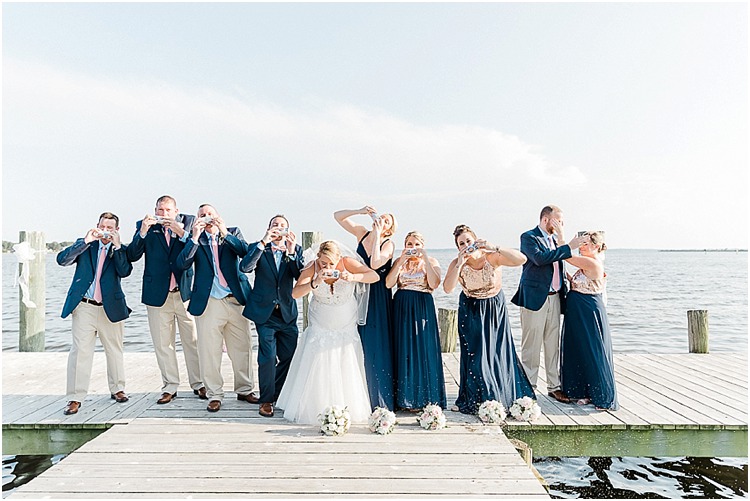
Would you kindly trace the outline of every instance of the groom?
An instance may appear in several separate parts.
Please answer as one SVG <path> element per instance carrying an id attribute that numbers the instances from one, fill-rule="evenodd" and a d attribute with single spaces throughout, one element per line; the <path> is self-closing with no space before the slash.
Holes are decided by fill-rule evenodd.
<path id="1" fill-rule="evenodd" d="M 258 337 L 258 375 L 260 391 L 260 402 L 259 415 L 271 418 L 274 414 L 273 403 L 277 400 L 286 379 L 291 361 L 297 345 L 298 335 L 297 319 L 298 315 L 296 300 L 292 298 L 292 289 L 303 268 L 302 247 L 296 243 L 296 237 L 289 229 L 289 223 L 284 215 L 276 215 L 270 221 L 264 236 L 258 243 L 250 245 L 249 253 L 240 262 L 240 271 L 247 273 L 255 271 L 253 293 L 243 311 L 243 315 L 255 323 Z"/>

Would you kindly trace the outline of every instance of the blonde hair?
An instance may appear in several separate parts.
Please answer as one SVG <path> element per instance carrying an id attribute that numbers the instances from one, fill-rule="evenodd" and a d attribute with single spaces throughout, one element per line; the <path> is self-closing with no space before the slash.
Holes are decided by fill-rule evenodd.
<path id="1" fill-rule="evenodd" d="M 320 258 L 322 254 L 326 256 L 334 262 L 338 262 L 341 258 L 341 253 L 339 248 L 337 244 L 333 241 L 329 241 L 321 243 L 317 254 Z"/>
<path id="2" fill-rule="evenodd" d="M 417 231 L 410 231 L 406 236 L 404 242 L 404 246 L 406 246 L 406 244 L 409 238 L 412 237 L 414 238 L 424 246 L 425 244 L 424 236 L 419 232 Z"/>
<path id="3" fill-rule="evenodd" d="M 388 237 L 392 236 L 396 231 L 398 226 L 397 221 L 395 217 L 392 213 L 388 213 L 384 214 L 387 215 L 391 217 L 392 222 L 391 226 L 387 229 L 383 229 L 382 236 L 387 238 Z"/>
<path id="4" fill-rule="evenodd" d="M 599 252 L 603 252 L 607 249 L 606 245 L 604 241 L 604 232 L 600 231 L 593 231 L 587 233 L 593 245 L 599 246 Z"/>

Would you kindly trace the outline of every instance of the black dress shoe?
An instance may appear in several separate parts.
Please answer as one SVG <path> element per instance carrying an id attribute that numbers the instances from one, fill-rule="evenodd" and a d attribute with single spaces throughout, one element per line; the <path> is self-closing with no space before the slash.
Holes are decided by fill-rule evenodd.
<path id="1" fill-rule="evenodd" d="M 111 399 L 112 399 L 119 403 L 123 403 L 128 401 L 129 399 L 126 394 L 122 391 L 118 391 L 117 393 L 113 394 L 111 394 Z"/>
<path id="2" fill-rule="evenodd" d="M 166 392 L 161 394 L 161 398 L 157 399 L 157 404 L 165 404 L 171 402 L 177 396 L 177 392 L 173 393 L 173 394 Z"/>
<path id="3" fill-rule="evenodd" d="M 207 400 L 208 399 L 207 395 L 207 391 L 205 387 L 205 386 L 202 387 L 196 390 L 193 390 L 194 394 L 198 396 L 201 399 Z"/>
<path id="4" fill-rule="evenodd" d="M 214 400 L 210 401 L 207 407 L 207 411 L 210 412 L 218 412 L 220 409 L 221 405 L 221 401 L 217 400 Z"/>
<path id="5" fill-rule="evenodd" d="M 81 403 L 76 401 L 69 401 L 66 406 L 64 410 L 64 415 L 69 415 L 76 414 L 81 406 Z"/>
<path id="6" fill-rule="evenodd" d="M 246 395 L 242 395 L 238 394 L 237 396 L 237 400 L 245 401 L 252 404 L 258 404 L 259 402 L 259 398 L 255 393 L 250 393 Z"/>

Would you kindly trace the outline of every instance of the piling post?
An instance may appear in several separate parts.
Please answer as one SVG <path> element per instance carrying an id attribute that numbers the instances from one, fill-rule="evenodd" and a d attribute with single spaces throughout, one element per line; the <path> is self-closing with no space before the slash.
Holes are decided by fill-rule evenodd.
<path id="1" fill-rule="evenodd" d="M 705 354 L 709 353 L 709 341 L 708 314 L 708 310 L 687 310 L 688 324 L 688 335 L 689 353 L 698 353 Z"/>
<path id="2" fill-rule="evenodd" d="M 28 242 L 30 248 L 36 251 L 33 258 L 29 261 L 19 263 L 18 271 L 19 277 L 19 352 L 43 352 L 45 348 L 45 312 L 46 308 L 45 285 L 46 245 L 44 232 L 33 232 L 19 231 L 19 243 Z M 22 290 L 28 286 L 26 293 Z M 23 269 L 28 266 L 28 270 Z"/>
<path id="3" fill-rule="evenodd" d="M 322 232 L 302 232 L 302 243 L 303 251 L 308 249 L 322 242 Z M 303 299 L 303 329 L 307 328 L 308 322 L 308 318 L 309 298 L 307 294 Z M 310 263 L 305 263 L 306 265 Z"/>
<path id="4" fill-rule="evenodd" d="M 456 347 L 458 335 L 457 330 L 457 310 L 441 308 L 438 308 L 438 314 L 439 332 L 441 348 L 441 352 L 446 353 L 453 353 Z"/>

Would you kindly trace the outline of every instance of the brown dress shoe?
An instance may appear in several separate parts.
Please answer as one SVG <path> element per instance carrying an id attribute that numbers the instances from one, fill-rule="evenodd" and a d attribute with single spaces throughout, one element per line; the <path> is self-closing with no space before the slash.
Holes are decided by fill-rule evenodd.
<path id="1" fill-rule="evenodd" d="M 246 395 L 242 395 L 238 394 L 237 396 L 237 400 L 240 400 L 245 401 L 252 404 L 258 404 L 259 402 L 259 397 L 254 393 L 250 393 Z"/>
<path id="2" fill-rule="evenodd" d="M 207 408 L 208 412 L 218 412 L 220 409 L 221 405 L 221 401 L 217 400 L 211 400 L 208 405 Z"/>
<path id="3" fill-rule="evenodd" d="M 570 399 L 565 393 L 558 389 L 548 393 L 548 397 L 549 396 L 562 403 L 570 403 Z"/>
<path id="4" fill-rule="evenodd" d="M 193 390 L 194 394 L 198 396 L 201 399 L 207 400 L 208 399 L 207 395 L 207 391 L 205 387 L 205 386 L 202 387 L 196 390 Z"/>
<path id="5" fill-rule="evenodd" d="M 81 403 L 77 401 L 69 401 L 66 406 L 64 410 L 64 414 L 66 415 L 70 415 L 75 414 L 77 413 L 81 405 Z"/>
<path id="6" fill-rule="evenodd" d="M 259 409 L 259 413 L 261 416 L 268 417 L 273 417 L 274 413 L 273 405 L 270 403 L 261 403 Z"/>
<path id="7" fill-rule="evenodd" d="M 170 402 L 175 398 L 176 398 L 177 394 L 176 392 L 172 394 L 173 393 L 164 392 L 166 393 L 162 393 L 161 398 L 157 399 L 157 404 L 165 404 Z"/>
<path id="8" fill-rule="evenodd" d="M 121 403 L 127 402 L 129 399 L 126 394 L 122 391 L 118 391 L 117 393 L 113 394 L 111 394 L 111 398 L 115 400 L 116 402 Z"/>

